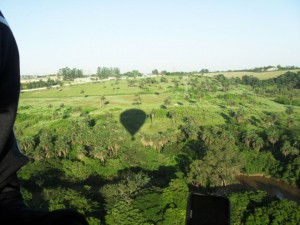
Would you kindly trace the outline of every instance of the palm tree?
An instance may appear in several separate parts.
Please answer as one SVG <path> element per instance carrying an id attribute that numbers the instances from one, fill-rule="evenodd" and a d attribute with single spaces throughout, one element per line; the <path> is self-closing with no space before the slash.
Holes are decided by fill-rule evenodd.
<path id="1" fill-rule="evenodd" d="M 291 105 L 294 98 L 293 92 L 292 94 L 291 92 L 288 96 L 289 101 L 290 105 Z"/>
<path id="2" fill-rule="evenodd" d="M 176 120 L 177 115 L 175 110 L 170 110 L 172 111 L 167 112 L 167 117 L 170 118 L 173 124 L 177 121 Z"/>
<path id="3" fill-rule="evenodd" d="M 267 132 L 268 141 L 274 146 L 274 145 L 279 139 L 279 133 L 278 135 L 277 130 L 273 129 L 269 130 L 268 134 Z"/>
<path id="4" fill-rule="evenodd" d="M 142 102 L 141 98 L 139 94 L 135 94 L 134 97 L 134 104 L 139 105 L 143 104 L 142 103 Z"/>
<path id="5" fill-rule="evenodd" d="M 39 140 L 39 146 L 42 152 L 44 152 L 45 156 L 45 158 L 50 158 L 54 156 L 53 151 L 54 147 L 53 142 L 53 138 L 50 132 L 46 130 L 42 130 L 40 131 Z"/>
<path id="6" fill-rule="evenodd" d="M 235 114 L 235 118 L 238 124 L 244 121 L 245 117 L 245 110 L 243 108 L 239 108 L 239 109 Z"/>
<path id="7" fill-rule="evenodd" d="M 210 130 L 206 129 L 205 129 L 202 134 L 202 139 L 207 145 L 211 145 L 215 140 L 215 138 L 213 134 L 212 134 Z"/>
<path id="8" fill-rule="evenodd" d="M 257 151 L 261 151 L 260 150 L 264 145 L 264 140 L 259 136 L 255 135 L 252 140 L 252 144 L 253 148 Z"/>
<path id="9" fill-rule="evenodd" d="M 105 106 L 106 98 L 103 94 L 100 99 L 100 108 L 103 108 Z"/>
<path id="10" fill-rule="evenodd" d="M 273 113 L 271 114 L 266 118 L 266 122 L 268 126 L 271 126 L 275 124 L 275 123 L 278 119 L 277 115 Z"/>
<path id="11" fill-rule="evenodd" d="M 55 142 L 55 151 L 58 157 L 61 157 L 66 158 L 67 155 L 70 150 L 70 147 L 66 141 L 67 138 L 63 137 L 65 136 L 59 136 L 57 140 Z"/>
<path id="12" fill-rule="evenodd" d="M 151 125 L 152 125 L 154 117 L 155 117 L 155 113 L 154 109 L 152 109 L 149 115 L 151 121 Z"/>
<path id="13" fill-rule="evenodd" d="M 249 148 L 251 143 L 253 139 L 254 136 L 255 138 L 255 132 L 252 130 L 248 131 L 247 130 L 243 136 L 243 140 L 247 147 Z"/>
<path id="14" fill-rule="evenodd" d="M 222 129 L 220 134 L 219 135 L 220 139 L 225 142 L 234 143 L 235 138 L 234 137 L 232 133 L 233 132 L 227 131 L 229 130 Z"/>
<path id="15" fill-rule="evenodd" d="M 164 105 L 166 108 L 171 105 L 171 97 L 170 96 L 168 97 L 164 100 Z"/>
<path id="16" fill-rule="evenodd" d="M 289 106 L 287 107 L 285 112 L 289 115 L 293 114 L 294 112 L 294 110 L 292 106 Z"/>
<path id="17" fill-rule="evenodd" d="M 222 85 L 224 93 L 225 91 L 226 93 L 229 89 L 229 82 L 226 80 L 225 80 L 221 83 Z"/>
<path id="18" fill-rule="evenodd" d="M 30 151 L 31 149 L 31 152 L 34 148 L 35 144 L 34 138 L 31 136 L 27 136 L 29 137 L 24 137 L 20 139 L 19 138 L 19 142 L 21 150 L 25 152 L 26 153 Z"/>
<path id="19" fill-rule="evenodd" d="M 293 146 L 292 147 L 289 141 L 285 141 L 283 145 L 280 150 L 280 152 L 285 156 L 283 157 L 287 157 L 289 155 L 297 155 L 299 154 L 299 150 Z"/>
<path id="20" fill-rule="evenodd" d="M 107 151 L 103 149 L 97 147 L 95 148 L 91 151 L 91 155 L 92 157 L 100 160 L 101 164 L 103 164 L 104 165 L 107 159 L 108 155 Z"/>
<path id="21" fill-rule="evenodd" d="M 287 123 L 288 128 L 292 127 L 294 124 L 294 120 L 292 118 L 288 118 Z"/>

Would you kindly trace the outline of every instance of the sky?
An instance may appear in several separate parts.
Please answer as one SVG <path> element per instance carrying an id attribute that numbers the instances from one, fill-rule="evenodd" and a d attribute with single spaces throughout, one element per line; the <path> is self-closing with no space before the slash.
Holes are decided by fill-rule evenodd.
<path id="1" fill-rule="evenodd" d="M 214 71 L 220 71 L 252 68 L 272 65 L 288 66 L 292 65 L 300 67 L 300 0 L 294 0 L 205 0 L 79 0 L 0 0 L 0 9 L 8 21 L 16 39 L 19 47 L 21 67 L 21 75 L 28 75 L 56 74 L 60 68 L 67 67 L 81 69 L 87 74 L 95 73 L 98 67 L 119 67 L 122 73 L 134 70 L 149 74 L 153 69 L 172 71 L 198 71 L 204 68 Z"/>

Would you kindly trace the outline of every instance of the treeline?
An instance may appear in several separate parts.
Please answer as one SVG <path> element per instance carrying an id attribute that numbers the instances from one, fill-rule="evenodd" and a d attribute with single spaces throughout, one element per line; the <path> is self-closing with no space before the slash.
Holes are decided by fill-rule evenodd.
<path id="1" fill-rule="evenodd" d="M 238 83 L 240 84 L 249 85 L 255 88 L 256 87 L 266 86 L 275 85 L 278 87 L 283 88 L 299 88 L 300 86 L 300 71 L 298 72 L 291 72 L 289 71 L 277 77 L 271 78 L 264 80 L 262 80 L 258 78 L 251 75 L 246 75 L 242 76 L 242 78 L 237 77 L 235 78 L 227 78 L 222 74 L 221 74 L 214 76 L 214 78 L 221 82 L 228 83 Z"/>
<path id="2" fill-rule="evenodd" d="M 26 83 L 21 84 L 21 88 L 24 89 L 31 89 L 44 87 L 48 87 L 50 88 L 52 86 L 57 85 L 61 85 L 63 84 L 62 81 L 50 79 L 50 78 L 46 81 L 41 80 L 32 82 Z"/>
<path id="3" fill-rule="evenodd" d="M 92 75 L 97 77 L 100 79 L 106 79 L 109 77 L 114 77 L 119 78 L 122 76 L 133 77 L 137 77 L 142 76 L 142 73 L 141 73 L 137 70 L 130 71 L 125 73 L 121 74 L 120 69 L 117 67 L 98 67 L 96 71 L 96 74 Z M 74 80 L 75 78 L 79 78 L 83 77 L 83 71 L 80 69 L 75 68 L 71 69 L 67 67 L 59 69 L 57 75 L 62 76 L 63 76 L 64 80 Z"/>
<path id="4" fill-rule="evenodd" d="M 58 74 L 56 75 L 62 76 L 64 80 L 69 80 L 67 81 L 74 80 L 75 78 L 79 78 L 83 77 L 83 71 L 80 69 L 74 68 L 70 69 L 69 67 L 67 67 L 59 69 Z"/>
<path id="5" fill-rule="evenodd" d="M 298 67 L 294 66 L 284 66 L 278 65 L 276 66 L 270 66 L 258 67 L 251 69 L 234 70 L 229 70 L 226 72 L 256 72 L 256 73 L 260 72 L 264 72 L 270 70 L 290 70 L 299 69 Z"/>
<path id="6" fill-rule="evenodd" d="M 199 71 L 193 71 L 189 72 L 177 71 L 172 72 L 164 71 L 163 71 L 159 74 L 170 76 L 185 76 L 189 75 L 200 74 L 202 75 L 206 73 L 209 73 L 209 70 L 207 69 L 202 69 Z"/>
<path id="7" fill-rule="evenodd" d="M 261 96 L 271 97 L 275 98 L 275 101 L 282 104 L 300 106 L 300 96 L 298 91 L 296 90 L 300 88 L 300 72 L 291 72 L 289 71 L 277 77 L 264 80 L 261 80 L 256 77 L 249 75 L 245 75 L 241 78 L 238 77 L 234 78 L 226 78 L 222 73 L 213 77 L 218 80 L 222 85 L 224 87 L 224 91 L 228 91 L 229 87 L 232 85 L 236 85 L 241 84 L 251 86 L 255 93 Z"/>
<path id="8" fill-rule="evenodd" d="M 97 69 L 96 76 L 101 79 L 105 79 L 109 77 L 115 77 L 119 78 L 121 76 L 120 69 L 116 67 L 98 67 Z"/>
<path id="9" fill-rule="evenodd" d="M 265 80 L 261 80 L 255 77 L 247 75 L 243 76 L 241 80 L 241 84 L 250 85 L 253 87 L 257 87 L 271 85 L 275 85 L 278 87 L 283 88 L 281 87 L 288 88 L 299 88 L 300 86 L 300 71 L 298 72 L 297 73 L 288 71 L 288 72 L 285 73 L 279 76 L 274 78 L 270 78 Z"/>

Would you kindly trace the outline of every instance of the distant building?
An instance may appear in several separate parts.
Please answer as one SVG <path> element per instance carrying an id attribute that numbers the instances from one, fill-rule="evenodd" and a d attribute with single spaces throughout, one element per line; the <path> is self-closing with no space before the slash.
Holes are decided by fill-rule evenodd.
<path id="1" fill-rule="evenodd" d="M 20 82 L 23 84 L 28 83 L 37 82 L 41 81 L 41 80 L 45 82 L 49 79 L 51 80 L 55 80 L 55 81 L 57 80 L 62 81 L 63 79 L 63 77 L 61 76 L 53 75 L 50 75 L 46 76 L 21 76 L 21 78 Z"/>
<path id="2" fill-rule="evenodd" d="M 53 75 L 47 77 L 52 80 L 57 80 L 62 81 L 63 80 L 63 76 Z"/>
<path id="3" fill-rule="evenodd" d="M 266 71 L 270 72 L 271 71 L 277 71 L 278 69 L 279 68 L 272 66 L 268 66 L 270 67 L 267 67 Z"/>
<path id="4" fill-rule="evenodd" d="M 83 78 L 75 78 L 74 81 L 76 83 L 87 82 L 91 82 L 92 81 L 91 77 L 87 77 Z"/>
<path id="5" fill-rule="evenodd" d="M 43 81 L 45 82 L 49 79 L 47 78 L 40 78 L 26 79 L 22 79 L 21 77 L 20 83 L 23 84 L 35 82 L 38 82 L 42 80 Z"/>

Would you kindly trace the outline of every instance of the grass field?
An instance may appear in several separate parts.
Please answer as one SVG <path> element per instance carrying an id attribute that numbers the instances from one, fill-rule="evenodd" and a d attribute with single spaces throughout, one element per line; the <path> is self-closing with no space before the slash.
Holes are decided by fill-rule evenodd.
<path id="1" fill-rule="evenodd" d="M 197 119 L 197 125 L 210 125 L 223 124 L 231 113 L 241 107 L 246 108 L 249 117 L 261 117 L 268 111 L 282 113 L 286 110 L 286 106 L 276 103 L 270 98 L 260 97 L 256 95 L 250 90 L 249 86 L 240 85 L 235 87 L 233 85 L 227 93 L 220 90 L 214 92 L 210 92 L 202 98 L 192 102 L 188 100 L 184 99 L 184 95 L 190 88 L 183 78 L 181 81 L 179 77 L 168 78 L 168 82 L 161 82 L 156 78 L 158 83 L 144 85 L 147 89 L 139 87 L 138 82 L 131 88 L 126 80 L 101 82 L 67 86 L 44 90 L 21 93 L 19 114 L 36 115 L 53 119 L 47 120 L 42 119 L 27 131 L 33 132 L 44 126 L 48 126 L 57 123 L 54 114 L 62 114 L 69 108 L 80 108 L 93 116 L 100 116 L 109 113 L 117 120 L 122 112 L 129 109 L 137 108 L 144 111 L 148 115 L 153 109 L 155 112 L 155 118 L 152 125 L 149 118 L 146 119 L 145 124 L 141 127 L 140 132 L 147 133 L 156 133 L 160 131 L 164 131 L 170 128 L 177 128 L 185 116 L 192 116 Z M 166 116 L 168 112 L 173 109 L 177 111 L 178 120 L 176 125 Z M 265 77 L 285 73 L 276 71 L 256 74 Z M 171 105 L 166 108 L 162 107 L 164 100 L 170 96 L 172 100 Z M 141 105 L 134 104 L 134 95 L 140 94 L 141 101 Z M 177 79 L 180 84 L 175 90 L 172 80 Z M 104 107 L 101 102 L 101 96 L 105 96 L 107 103 Z M 235 105 L 228 105 L 228 98 L 232 98 L 236 103 Z M 225 76 L 237 76 L 243 73 L 229 73 Z M 208 79 L 204 77 L 200 77 L 200 81 Z M 243 93 L 246 93 L 246 97 L 243 97 Z M 75 112 L 72 116 L 76 116 Z"/>

